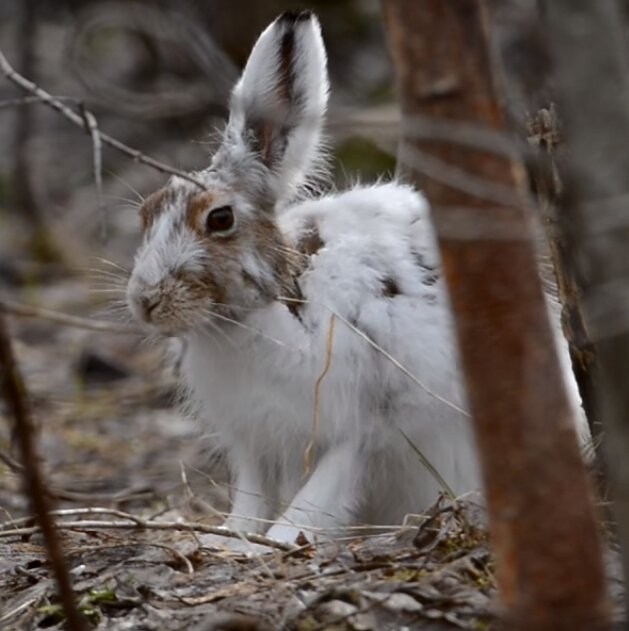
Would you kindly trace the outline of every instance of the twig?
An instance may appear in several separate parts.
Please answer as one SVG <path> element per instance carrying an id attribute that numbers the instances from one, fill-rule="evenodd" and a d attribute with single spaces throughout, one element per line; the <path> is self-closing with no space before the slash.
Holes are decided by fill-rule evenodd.
<path id="1" fill-rule="evenodd" d="M 71 631 L 82 631 L 86 628 L 77 608 L 71 581 L 56 532 L 53 520 L 50 515 L 50 503 L 40 469 L 33 436 L 33 426 L 30 408 L 27 398 L 25 387 L 14 358 L 4 316 L 0 313 L 0 366 L 2 370 L 2 392 L 8 408 L 14 417 L 16 439 L 20 449 L 24 468 L 24 482 L 29 494 L 31 505 L 39 523 L 37 529 L 41 530 L 48 555 L 58 586 L 60 598 L 67 621 L 67 628 Z"/>
<path id="2" fill-rule="evenodd" d="M 437 469 L 423 453 L 403 430 L 400 426 L 396 426 L 409 446 L 421 461 L 424 466 L 438 483 L 446 495 L 448 499 L 453 500 L 457 497 L 456 496 L 452 489 L 441 475 Z"/>
<path id="3" fill-rule="evenodd" d="M 101 551 L 105 549 L 111 549 L 126 548 L 139 545 L 161 548 L 169 552 L 181 562 L 186 568 L 187 573 L 191 575 L 194 574 L 194 568 L 191 562 L 182 552 L 171 546 L 162 543 L 142 541 L 129 542 L 103 545 L 84 546 L 69 550 L 67 554 L 81 554 L 92 551 Z"/>
<path id="4" fill-rule="evenodd" d="M 98 206 L 101 216 L 101 237 L 103 241 L 106 241 L 108 230 L 106 211 L 103 201 L 102 186 L 102 145 L 97 123 L 96 119 L 92 113 L 86 108 L 83 102 L 80 106 L 80 111 L 83 118 L 85 127 L 92 139 L 93 149 L 93 162 L 94 178 L 96 189 Z"/>
<path id="5" fill-rule="evenodd" d="M 4 623 L 7 622 L 17 615 L 23 611 L 27 609 L 37 602 L 42 596 L 35 598 L 31 598 L 22 603 L 13 609 L 8 611 L 0 616 L 0 623 Z"/>
<path id="6" fill-rule="evenodd" d="M 84 508 L 62 509 L 48 511 L 50 515 L 56 517 L 74 517 L 88 515 L 110 515 L 132 521 L 138 525 L 142 525 L 146 521 L 129 513 L 115 509 L 100 507 L 86 507 Z M 32 522 L 33 517 L 27 516 L 0 523 L 0 531 L 4 530 L 8 527 L 13 527 Z"/>
<path id="7" fill-rule="evenodd" d="M 0 461 L 4 462 L 10 469 L 14 471 L 19 473 L 23 473 L 24 469 L 20 463 L 16 461 L 8 454 L 3 450 L 0 449 Z"/>
<path id="8" fill-rule="evenodd" d="M 102 332 L 109 332 L 121 334 L 142 334 L 140 329 L 127 325 L 86 318 L 67 314 L 53 310 L 23 304 L 8 300 L 0 300 L 0 311 L 14 316 L 33 317 L 49 320 L 53 322 L 67 326 Z"/>
<path id="9" fill-rule="evenodd" d="M 125 513 L 123 520 L 89 520 L 61 521 L 57 523 L 57 529 L 85 531 L 92 531 L 102 529 L 137 529 L 154 530 L 193 531 L 205 534 L 211 534 L 238 539 L 244 538 L 253 543 L 285 551 L 295 551 L 296 545 L 280 542 L 259 534 L 241 532 L 222 526 L 212 526 L 195 522 L 172 521 L 167 522 L 144 520 Z M 29 527 L 21 527 L 0 531 L 0 538 L 30 535 L 40 531 L 39 525 Z M 4 524 L 0 524 L 0 528 L 4 528 Z"/>
<path id="10" fill-rule="evenodd" d="M 18 107 L 31 104 L 41 104 L 43 101 L 40 96 L 28 96 L 24 97 L 19 97 L 0 101 L 0 109 L 15 107 Z M 54 96 L 55 100 L 71 102 L 77 104 L 81 104 L 80 100 L 73 97 L 61 96 Z"/>
<path id="11" fill-rule="evenodd" d="M 38 86 L 15 71 L 0 49 L 0 70 L 8 79 L 22 89 L 36 96 L 45 104 L 56 110 L 72 123 L 90 133 L 89 125 L 85 119 L 60 101 Z M 134 149 L 105 133 L 98 131 L 97 134 L 102 142 L 123 153 L 130 157 L 135 161 L 151 167 L 163 173 L 175 175 L 192 183 L 204 190 L 207 189 L 203 183 L 187 173 L 169 166 L 159 161 L 145 155 L 138 150 Z"/>

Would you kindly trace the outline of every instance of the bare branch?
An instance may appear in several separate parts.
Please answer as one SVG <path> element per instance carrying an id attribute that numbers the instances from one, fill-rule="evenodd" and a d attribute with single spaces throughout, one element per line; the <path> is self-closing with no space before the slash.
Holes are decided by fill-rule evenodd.
<path id="1" fill-rule="evenodd" d="M 90 133 L 89 125 L 85 119 L 60 101 L 32 82 L 15 71 L 9 63 L 2 51 L 0 49 L 0 71 L 12 82 L 24 90 L 38 97 L 42 103 L 54 109 L 75 125 Z M 97 132 L 101 141 L 106 144 L 130 157 L 135 161 L 151 167 L 163 173 L 175 175 L 192 183 L 205 191 L 205 187 L 203 183 L 187 173 L 169 166 L 159 161 L 145 155 L 138 150 L 134 149 L 105 133 Z"/>
<path id="2" fill-rule="evenodd" d="M 106 240 L 108 229 L 106 211 L 103 201 L 102 186 L 102 145 L 97 123 L 96 119 L 92 113 L 86 108 L 84 104 L 81 104 L 80 111 L 84 121 L 85 126 L 91 135 L 93 147 L 93 161 L 94 179 L 96 188 L 98 205 L 101 216 L 101 237 L 104 242 Z"/>
<path id="3" fill-rule="evenodd" d="M 41 104 L 43 101 L 41 97 L 37 96 L 28 96 L 24 97 L 19 97 L 0 101 L 0 109 L 24 106 L 32 104 Z M 82 102 L 74 97 L 59 96 L 54 96 L 55 100 L 71 102 L 78 104 Z"/>
<path id="4" fill-rule="evenodd" d="M 27 399 L 25 387 L 15 361 L 4 317 L 0 314 L 0 366 L 2 370 L 2 392 L 7 405 L 15 420 L 15 434 L 21 452 L 25 485 L 45 543 L 49 559 L 56 579 L 63 608 L 67 621 L 67 628 L 71 631 L 85 631 L 84 621 L 77 608 L 71 581 L 53 520 L 50 515 L 50 503 L 39 465 L 38 455 L 36 451 L 30 406 Z"/>
<path id="5" fill-rule="evenodd" d="M 23 473 L 24 469 L 22 465 L 15 460 L 8 454 L 3 450 L 0 449 L 0 461 L 1 461 L 12 470 L 18 473 Z"/>

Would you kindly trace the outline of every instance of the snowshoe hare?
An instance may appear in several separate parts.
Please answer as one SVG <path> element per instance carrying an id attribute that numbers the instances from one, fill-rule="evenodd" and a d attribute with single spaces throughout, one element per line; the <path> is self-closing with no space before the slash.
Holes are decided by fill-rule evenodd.
<path id="1" fill-rule="evenodd" d="M 457 495 L 480 487 L 473 441 L 458 369 L 448 302 L 424 197 L 410 187 L 392 182 L 316 197 L 304 192 L 322 167 L 321 136 L 328 95 L 326 55 L 317 18 L 309 12 L 281 15 L 262 33 L 232 94 L 230 116 L 221 145 L 206 170 L 193 174 L 206 188 L 177 177 L 147 199 L 140 210 L 145 234 L 128 286 L 128 303 L 135 317 L 159 333 L 187 340 L 181 368 L 189 401 L 226 456 L 232 475 L 233 509 L 225 525 L 244 531 L 262 533 L 281 541 L 293 542 L 301 531 L 309 539 L 341 535 L 353 524 L 400 524 L 406 514 L 427 510 L 446 485 Z"/>

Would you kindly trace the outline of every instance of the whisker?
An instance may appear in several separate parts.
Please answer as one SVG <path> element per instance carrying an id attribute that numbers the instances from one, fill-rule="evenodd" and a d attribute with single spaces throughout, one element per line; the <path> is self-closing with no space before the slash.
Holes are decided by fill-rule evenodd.
<path id="1" fill-rule="evenodd" d="M 221 334 L 226 341 L 234 348 L 237 348 L 237 346 L 233 339 L 228 336 L 226 332 L 222 330 L 219 326 L 210 319 L 207 321 L 207 325 L 211 327 L 211 329 L 217 333 Z"/>
<path id="2" fill-rule="evenodd" d="M 137 200 L 120 196 L 110 195 L 106 195 L 105 197 L 110 200 L 126 202 L 132 208 L 138 209 L 141 207 L 141 203 Z"/>
<path id="3" fill-rule="evenodd" d="M 141 205 L 144 203 L 145 199 L 136 189 L 123 178 L 118 174 L 113 171 L 109 170 L 109 173 L 130 190 L 130 191 L 136 195 Z"/>
<path id="4" fill-rule="evenodd" d="M 210 316 L 230 323 L 238 327 L 242 328 L 258 335 L 281 346 L 289 349 L 293 351 L 297 350 L 284 342 L 266 334 L 255 328 L 244 324 L 226 316 L 217 313 L 208 309 L 207 311 Z"/>
<path id="5" fill-rule="evenodd" d="M 118 294 L 123 295 L 126 293 L 123 287 L 93 287 L 88 289 L 89 293 L 98 294 Z"/>
<path id="6" fill-rule="evenodd" d="M 123 272 L 129 276 L 130 276 L 131 271 L 126 268 L 115 262 L 105 258 L 101 257 L 93 257 L 93 259 L 107 265 L 109 265 L 118 269 Z"/>
<path id="7" fill-rule="evenodd" d="M 212 301 L 212 305 L 224 307 L 229 309 L 233 309 L 241 311 L 246 311 L 253 312 L 259 310 L 259 307 L 249 307 L 230 304 L 217 302 Z"/>
<path id="8" fill-rule="evenodd" d="M 223 342 L 220 339 L 215 333 L 217 330 L 214 326 L 209 329 L 205 327 L 198 328 L 199 333 L 208 339 L 214 344 L 223 352 L 224 350 Z M 229 342 L 232 342 L 227 338 Z"/>
<path id="9" fill-rule="evenodd" d="M 125 274 L 124 276 L 120 271 L 116 270 L 89 268 L 84 268 L 82 271 L 89 273 L 90 275 L 101 276 L 118 280 L 122 280 L 127 281 L 129 277 Z"/>

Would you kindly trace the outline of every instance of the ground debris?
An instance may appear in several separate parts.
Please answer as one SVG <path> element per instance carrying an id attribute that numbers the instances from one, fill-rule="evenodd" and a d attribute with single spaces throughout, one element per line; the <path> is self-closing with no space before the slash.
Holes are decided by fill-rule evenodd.
<path id="1" fill-rule="evenodd" d="M 100 530 L 60 529 L 81 607 L 96 629 L 115 631 L 126 629 L 207 629 L 292 629 L 299 631 L 322 629 L 352 629 L 358 631 L 397 629 L 489 629 L 494 582 L 484 529 L 467 521 L 467 508 L 442 501 L 432 514 L 392 534 L 355 538 L 349 541 L 322 544 L 310 549 L 287 552 L 276 550 L 257 556 L 200 547 L 192 534 L 177 530 L 152 532 L 140 529 Z M 38 532 L 30 535 L 0 538 L 0 552 L 4 571 L 0 580 L 2 629 L 31 629 L 61 624 L 61 613 Z M 422 525 L 435 527 L 439 533 L 421 546 Z"/>

